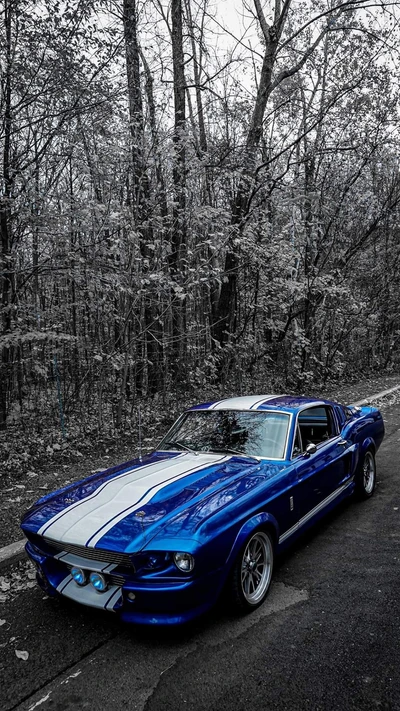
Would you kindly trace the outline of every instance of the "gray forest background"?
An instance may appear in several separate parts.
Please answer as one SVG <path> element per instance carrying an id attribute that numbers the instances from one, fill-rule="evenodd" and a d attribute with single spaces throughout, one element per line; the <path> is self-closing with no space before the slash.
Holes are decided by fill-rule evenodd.
<path id="1" fill-rule="evenodd" d="M 149 411 L 168 409 L 173 398 L 189 403 L 219 394 L 314 390 L 318 385 L 399 370 L 399 326 L 400 241 L 398 9 L 396 3 L 336 0 L 217 2 L 209 0 L 59 0 L 2 0 L 0 20 L 1 105 L 0 251 L 0 429 L 13 428 L 88 431 L 118 431 L 135 421 L 139 402 L 148 403 Z"/>

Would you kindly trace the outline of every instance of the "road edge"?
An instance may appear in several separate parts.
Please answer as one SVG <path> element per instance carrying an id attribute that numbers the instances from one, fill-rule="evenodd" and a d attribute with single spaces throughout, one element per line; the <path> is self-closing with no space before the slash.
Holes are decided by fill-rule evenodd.
<path id="1" fill-rule="evenodd" d="M 357 406 L 362 406 L 370 404 L 370 402 L 374 400 L 378 400 L 383 397 L 385 397 L 396 391 L 400 389 L 400 385 L 397 385 L 387 390 L 385 390 L 361 400 L 354 403 L 353 404 Z"/>
<path id="2" fill-rule="evenodd" d="M 23 558 L 25 554 L 25 539 L 21 539 L 0 549 L 0 570 L 7 566 L 17 562 Z"/>
<path id="3" fill-rule="evenodd" d="M 21 560 L 25 557 L 25 539 L 21 539 L 0 549 L 0 570 Z M 386 390 L 381 391 L 362 400 L 352 403 L 357 406 L 362 406 L 370 404 L 371 402 L 387 396 L 400 389 L 400 384 Z"/>

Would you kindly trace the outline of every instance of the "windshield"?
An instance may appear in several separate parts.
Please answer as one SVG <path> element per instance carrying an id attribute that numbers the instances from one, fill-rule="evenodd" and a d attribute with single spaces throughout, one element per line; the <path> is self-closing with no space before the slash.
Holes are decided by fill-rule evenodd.
<path id="1" fill-rule="evenodd" d="M 250 456 L 274 459 L 280 459 L 284 458 L 290 415 L 283 413 L 260 411 L 253 412 L 245 411 L 221 410 L 216 411 L 204 410 L 186 412 L 174 425 L 160 444 L 159 449 L 164 450 L 173 450 L 213 452 L 233 452 Z"/>

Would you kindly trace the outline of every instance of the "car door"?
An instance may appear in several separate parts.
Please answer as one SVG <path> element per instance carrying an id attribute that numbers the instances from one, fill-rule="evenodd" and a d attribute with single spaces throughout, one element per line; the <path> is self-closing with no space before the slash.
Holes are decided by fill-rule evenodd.
<path id="1" fill-rule="evenodd" d="M 299 520 L 321 510 L 339 495 L 346 484 L 350 480 L 351 470 L 352 445 L 341 437 L 338 424 L 332 407 L 324 405 L 307 408 L 299 413 L 297 423 L 301 452 L 296 458 L 297 486 L 297 509 Z M 315 453 L 309 454 L 305 451 L 308 444 L 313 444 L 316 448 Z"/>

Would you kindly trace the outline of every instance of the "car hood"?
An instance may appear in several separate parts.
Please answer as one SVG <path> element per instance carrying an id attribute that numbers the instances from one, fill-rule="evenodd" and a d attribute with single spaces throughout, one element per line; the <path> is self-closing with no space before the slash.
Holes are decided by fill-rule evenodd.
<path id="1" fill-rule="evenodd" d="M 50 540 L 74 545 L 100 548 L 130 553 L 139 551 L 158 535 L 194 538 L 200 525 L 220 510 L 230 505 L 240 497 L 245 496 L 255 487 L 274 477 L 284 466 L 283 462 L 261 462 L 245 457 L 204 453 L 175 453 L 163 452 L 145 456 L 142 461 L 135 460 L 97 474 L 85 480 L 43 498 L 27 512 L 21 524 L 25 534 L 38 534 Z"/>

